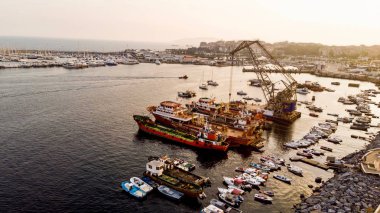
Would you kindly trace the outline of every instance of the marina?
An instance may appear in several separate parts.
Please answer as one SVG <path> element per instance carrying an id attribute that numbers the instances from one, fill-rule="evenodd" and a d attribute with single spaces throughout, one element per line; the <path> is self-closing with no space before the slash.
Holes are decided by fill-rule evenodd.
<path id="1" fill-rule="evenodd" d="M 77 95 L 85 94 L 90 97 L 95 94 L 103 94 L 101 100 L 107 100 L 111 93 L 118 101 L 109 101 L 111 109 L 99 115 L 102 119 L 109 120 L 116 131 L 103 126 L 101 132 L 107 132 L 112 135 L 103 135 L 95 134 L 96 126 L 87 130 L 87 137 L 75 144 L 71 143 L 67 144 L 74 147 L 89 146 L 96 146 L 88 151 L 107 152 L 103 145 L 105 138 L 112 137 L 114 142 L 109 145 L 118 154 L 111 158 L 106 158 L 106 161 L 126 161 L 112 169 L 105 169 L 106 173 L 120 180 L 114 186 L 116 191 L 120 189 L 120 183 L 134 176 L 138 177 L 143 174 L 148 156 L 165 154 L 177 156 L 195 165 L 197 174 L 210 178 L 212 186 L 204 189 L 206 198 L 190 205 L 182 202 L 175 208 L 179 208 L 186 212 L 196 212 L 208 205 L 211 199 L 218 199 L 217 188 L 223 187 L 223 176 L 234 177 L 235 173 L 235 167 L 248 167 L 250 162 L 260 162 L 260 157 L 266 155 L 275 155 L 285 159 L 296 156 L 297 150 L 290 150 L 281 145 L 293 140 L 297 140 L 304 137 L 312 127 L 328 119 L 337 118 L 326 113 L 350 117 L 349 112 L 341 110 L 343 104 L 334 100 L 339 98 L 361 93 L 361 90 L 376 89 L 375 85 L 361 82 L 361 88 L 347 87 L 346 80 L 341 80 L 341 89 L 331 93 L 324 92 L 308 94 L 304 97 L 299 97 L 300 102 L 311 101 L 312 96 L 316 96 L 314 105 L 324 109 L 319 118 L 303 116 L 290 126 L 274 124 L 271 131 L 264 131 L 262 136 L 265 140 L 262 153 L 252 151 L 233 149 L 227 151 L 225 155 L 208 155 L 204 151 L 170 143 L 147 135 L 138 133 L 138 128 L 131 115 L 138 113 L 147 115 L 146 106 L 156 105 L 165 100 L 171 100 L 180 103 L 184 106 L 191 101 L 198 101 L 200 98 L 181 99 L 177 98 L 177 91 L 189 89 L 196 89 L 199 83 L 199 78 L 193 78 L 194 75 L 202 75 L 204 67 L 200 66 L 169 65 L 165 64 L 159 65 L 142 63 L 132 67 L 124 65 L 109 67 L 96 67 L 80 73 L 67 71 L 63 68 L 15 70 L 9 71 L 1 70 L 3 76 L 7 75 L 11 78 L 11 74 L 20 77 L 13 86 L 7 85 L 9 93 L 1 95 L 3 106 L 20 102 L 24 98 L 44 97 L 43 101 L 53 101 L 54 112 L 46 112 L 60 121 L 60 125 L 56 124 L 45 127 L 51 131 L 63 125 L 68 129 L 74 128 L 69 125 L 78 115 L 84 121 L 91 122 L 89 115 L 88 108 L 103 108 L 98 104 L 92 104 L 85 108 L 80 107 L 76 99 Z M 259 188 L 265 191 L 273 191 L 276 195 L 271 205 L 264 205 L 254 200 L 253 196 L 245 199 L 238 209 L 248 213 L 250 208 L 275 211 L 284 208 L 291 209 L 292 205 L 299 202 L 299 194 L 309 195 L 312 191 L 306 185 L 313 184 L 316 177 L 322 177 L 323 181 L 333 176 L 332 171 L 318 168 L 302 162 L 294 162 L 296 166 L 303 170 L 303 177 L 296 176 L 283 168 L 279 173 L 292 179 L 292 185 L 281 184 L 270 175 L 264 187 Z M 364 146 L 368 142 L 359 138 L 366 138 L 370 136 L 358 131 L 349 129 L 351 125 L 339 122 L 335 135 L 340 137 L 343 141 L 340 145 L 321 140 L 310 148 L 324 146 L 332 149 L 332 152 L 326 152 L 324 156 L 313 156 L 313 160 L 323 164 L 327 156 L 333 156 L 340 158 Z M 222 102 L 227 102 L 228 94 L 223 87 L 228 87 L 230 67 L 223 67 L 214 70 L 214 79 L 219 82 L 220 87 L 210 87 L 210 91 L 198 92 L 203 97 L 213 94 Z M 149 193 L 145 202 L 150 204 L 145 207 L 147 211 L 151 208 L 174 208 L 175 204 L 164 196 L 157 196 L 157 193 Z M 66 76 L 65 81 L 72 79 L 73 85 L 69 88 L 64 83 L 57 85 L 61 88 L 57 91 L 52 87 L 46 91 L 40 91 L 38 85 L 44 85 L 45 78 L 53 78 L 60 82 L 62 75 Z M 24 93 L 18 89 L 23 81 L 29 79 L 29 75 L 36 77 L 34 84 L 35 89 L 33 93 Z M 323 85 L 329 86 L 331 80 L 306 74 L 294 77 L 299 81 L 318 81 Z M 233 85 L 238 85 L 239 81 L 253 78 L 253 73 L 243 73 L 237 66 L 234 71 Z M 251 93 L 257 93 L 259 98 L 266 99 L 261 95 L 261 89 L 247 85 L 236 87 L 235 92 L 242 90 Z M 56 93 L 64 96 L 64 100 L 70 100 L 71 106 L 60 104 L 53 99 Z M 102 184 L 98 186 L 103 192 L 107 193 L 110 180 L 106 178 Z M 138 201 L 129 200 L 125 193 L 110 195 L 114 199 L 126 199 L 132 203 Z M 71 150 L 69 156 L 78 155 L 76 151 L 59 142 L 60 149 Z M 189 76 L 184 86 L 181 79 L 175 78 L 163 78 L 167 76 Z M 297 108 L 303 115 L 310 112 L 303 103 Z M 372 113 L 378 113 L 377 105 L 369 104 Z M 115 210 L 125 208 L 114 204 L 106 207 Z M 175 86 L 168 88 L 161 88 L 162 81 Z M 3 108 L 9 113 L 15 115 L 17 109 Z M 54 183 L 55 181 L 49 178 L 47 173 L 42 172 L 42 177 Z M 32 136 L 29 140 L 37 147 L 41 146 Z M 34 117 L 36 122 L 43 122 L 47 117 Z M 86 123 L 77 123 L 75 128 L 85 128 Z M 123 91 L 130 91 L 136 95 L 126 97 Z M 372 118 L 371 123 L 375 124 L 379 122 L 377 118 Z M 29 165 L 29 171 L 37 170 L 33 165 Z M 129 110 L 127 114 L 121 113 L 126 106 Z M 7 133 L 14 130 L 2 127 Z M 87 79 L 79 82 L 73 80 L 79 78 Z M 161 77 L 161 83 L 155 81 L 156 77 Z M 232 100 L 243 100 L 236 95 Z M 348 109 L 353 109 L 356 105 L 348 105 Z M 152 66 L 157 66 L 158 70 L 152 71 Z M 69 109 L 76 113 L 67 115 Z M 370 127 L 370 132 L 376 131 L 375 127 Z M 359 137 L 351 139 L 351 133 Z M 101 166 L 101 162 L 96 162 L 94 166 Z M 379 102 L 376 97 L 371 97 L 375 102 Z M 123 119 L 114 119 L 121 114 Z M 94 155 L 89 152 L 85 152 L 89 157 Z M 57 135 L 66 134 L 58 130 Z M 62 112 L 66 117 L 61 116 L 58 111 Z M 127 126 L 121 125 L 128 120 Z M 85 193 L 84 187 L 79 194 Z M 94 100 L 84 99 L 89 103 Z M 60 161 L 63 162 L 66 158 L 62 157 Z M 26 108 L 30 113 L 34 110 Z M 97 201 L 103 199 L 96 196 Z M 22 129 L 21 125 L 15 129 Z M 125 131 L 129 132 L 125 137 Z M 256 189 L 252 190 L 257 193 Z"/>
<path id="2" fill-rule="evenodd" d="M 82 0 L 70 1 L 28 0 L 1 0 L 0 56 L 0 213 L 47 212 L 224 213 L 380 213 L 380 52 L 378 23 L 380 2 L 373 0 L 362 2 L 350 0 L 342 2 L 320 1 L 231 1 L 208 0 L 175 1 L 161 0 L 127 1 Z"/>

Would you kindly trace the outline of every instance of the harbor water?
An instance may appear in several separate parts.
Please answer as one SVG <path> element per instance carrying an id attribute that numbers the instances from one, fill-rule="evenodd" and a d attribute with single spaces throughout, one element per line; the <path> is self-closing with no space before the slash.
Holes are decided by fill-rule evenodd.
<path id="1" fill-rule="evenodd" d="M 140 64 L 131 66 L 123 65 L 112 67 L 89 68 L 81 70 L 67 70 L 63 68 L 21 69 L 8 69 L 0 70 L 0 199 L 0 212 L 184 212 L 199 212 L 202 207 L 208 205 L 210 199 L 217 198 L 217 187 L 223 186 L 223 176 L 236 176 L 235 167 L 246 166 L 253 161 L 258 162 L 261 155 L 274 155 L 287 159 L 296 155 L 296 151 L 284 148 L 283 144 L 293 139 L 301 139 L 314 125 L 327 119 L 335 119 L 326 113 L 336 113 L 342 116 L 348 116 L 345 108 L 355 108 L 338 103 L 337 98 L 359 93 L 363 89 L 377 88 L 371 83 L 317 77 L 307 74 L 292 75 L 298 82 L 317 81 L 322 85 L 336 90 L 336 92 L 312 92 L 307 95 L 297 95 L 300 101 L 309 100 L 315 95 L 315 105 L 325 109 L 318 118 L 310 117 L 308 109 L 303 105 L 297 106 L 303 116 L 290 126 L 274 126 L 272 130 L 264 133 L 266 141 L 263 154 L 244 150 L 229 150 L 226 155 L 216 155 L 160 140 L 138 133 L 138 128 L 132 117 L 133 114 L 148 114 L 146 108 L 151 105 L 158 105 L 161 101 L 170 100 L 184 104 L 201 97 L 215 97 L 217 101 L 227 102 L 228 98 L 231 67 L 217 67 L 171 64 Z M 142 176 L 148 157 L 165 154 L 182 158 L 196 165 L 195 174 L 210 177 L 213 185 L 205 190 L 207 198 L 198 202 L 174 203 L 156 193 L 150 194 L 146 201 L 140 202 L 132 198 L 122 191 L 119 183 L 133 176 Z M 273 190 L 275 194 L 273 204 L 267 205 L 254 201 L 253 196 L 256 190 L 245 195 L 245 199 L 240 208 L 245 212 L 292 212 L 292 205 L 300 201 L 300 194 L 311 195 L 311 190 L 307 184 L 317 185 L 314 180 L 317 176 L 326 180 L 334 175 L 332 171 L 326 171 L 296 161 L 294 164 L 304 169 L 304 178 L 290 174 L 285 167 L 274 174 L 283 174 L 293 179 L 291 186 L 276 180 L 271 176 L 263 189 Z M 325 161 L 326 156 L 342 157 L 364 147 L 366 141 L 350 138 L 351 134 L 366 136 L 363 132 L 349 129 L 349 124 L 340 123 L 335 134 L 343 139 L 342 145 L 337 145 L 321 140 L 315 147 L 322 145 L 333 148 L 333 152 L 314 159 L 321 162 Z M 247 80 L 257 77 L 254 73 L 243 73 L 240 67 L 233 67 L 232 100 L 242 100 L 235 92 L 243 89 L 251 97 L 259 97 L 265 102 L 261 89 L 247 85 Z M 205 81 L 210 79 L 213 71 L 213 79 L 219 83 L 219 87 L 209 87 L 208 91 L 198 90 L 203 75 Z M 179 99 L 176 92 L 188 89 L 197 91 L 197 97 L 190 99 Z M 360 83 L 360 88 L 347 87 L 349 82 Z M 372 112 L 379 116 L 379 110 L 376 105 L 371 105 Z M 270 75 L 275 81 L 280 80 L 280 74 Z M 341 82 L 340 86 L 331 85 L 332 80 Z M 186 80 L 177 78 L 185 74 L 190 77 Z M 372 124 L 379 124 L 379 119 L 372 119 Z M 377 128 L 371 128 L 369 132 L 377 132 Z M 378 103 L 379 97 L 371 99 Z"/>

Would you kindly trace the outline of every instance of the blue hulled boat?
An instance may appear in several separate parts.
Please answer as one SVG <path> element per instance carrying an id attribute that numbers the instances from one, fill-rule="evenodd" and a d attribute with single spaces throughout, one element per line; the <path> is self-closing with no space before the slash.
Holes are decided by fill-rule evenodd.
<path id="1" fill-rule="evenodd" d="M 133 184 L 128 181 L 124 181 L 121 183 L 121 187 L 127 192 L 134 197 L 140 200 L 145 198 L 147 194 L 143 191 L 137 187 Z"/>
<path id="2" fill-rule="evenodd" d="M 176 201 L 182 200 L 181 199 L 184 195 L 184 193 L 178 191 L 170 188 L 166 186 L 162 185 L 157 188 L 159 192 L 171 199 L 172 199 Z"/>

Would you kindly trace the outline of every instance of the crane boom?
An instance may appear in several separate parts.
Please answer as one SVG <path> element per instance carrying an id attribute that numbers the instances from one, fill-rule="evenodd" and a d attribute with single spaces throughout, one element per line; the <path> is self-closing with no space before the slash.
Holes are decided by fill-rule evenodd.
<path id="1" fill-rule="evenodd" d="M 261 80 L 261 87 L 267 102 L 267 109 L 273 111 L 274 115 L 278 117 L 285 118 L 294 111 L 295 113 L 297 99 L 296 94 L 297 83 L 290 73 L 286 72 L 282 65 L 278 62 L 260 42 L 259 40 L 254 40 L 252 41 L 242 41 L 235 49 L 230 52 L 232 59 L 234 59 L 235 54 L 241 51 L 246 50 L 249 56 L 252 65 L 259 80 Z M 264 58 L 270 62 L 270 69 L 275 69 L 279 71 L 284 79 L 280 81 L 284 87 L 281 91 L 275 92 L 275 84 L 270 78 L 268 72 L 268 64 L 263 65 L 264 60 L 260 59 L 258 50 Z M 251 48 L 255 45 L 256 49 Z"/>

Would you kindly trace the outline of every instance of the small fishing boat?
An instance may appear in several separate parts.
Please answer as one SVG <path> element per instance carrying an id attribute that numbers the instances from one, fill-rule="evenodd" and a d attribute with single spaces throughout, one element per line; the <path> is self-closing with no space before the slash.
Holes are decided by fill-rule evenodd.
<path id="1" fill-rule="evenodd" d="M 242 195 L 246 192 L 245 191 L 235 186 L 230 186 L 232 185 L 228 186 L 228 189 L 232 192 L 230 193 L 238 195 Z"/>
<path id="2" fill-rule="evenodd" d="M 306 149 L 302 151 L 310 153 L 316 156 L 324 155 L 324 153 L 316 150 L 314 149 Z"/>
<path id="3" fill-rule="evenodd" d="M 301 168 L 298 167 L 293 165 L 288 165 L 290 166 L 287 166 L 288 171 L 293 173 L 294 174 L 295 174 L 299 176 L 303 176 L 303 172 Z"/>
<path id="4" fill-rule="evenodd" d="M 341 143 L 342 141 L 343 140 L 337 137 L 332 136 L 328 138 L 327 141 L 330 142 L 337 144 Z"/>
<path id="5" fill-rule="evenodd" d="M 245 173 L 239 176 L 240 179 L 241 177 L 244 181 L 244 182 L 249 184 L 253 186 L 257 186 L 261 185 L 262 181 L 261 183 L 256 177 L 252 177 L 251 175 Z M 245 175 L 247 176 L 244 176 Z"/>
<path id="6" fill-rule="evenodd" d="M 334 89 L 326 88 L 325 87 L 325 91 L 330 92 L 335 92 L 335 90 Z"/>
<path id="7" fill-rule="evenodd" d="M 263 101 L 259 98 L 254 98 L 253 100 L 256 102 L 260 102 Z"/>
<path id="8" fill-rule="evenodd" d="M 247 96 L 243 97 L 244 100 L 253 100 L 254 98 Z"/>
<path id="9" fill-rule="evenodd" d="M 281 168 L 282 167 L 278 165 L 272 161 L 264 161 L 262 164 L 262 165 L 267 167 L 270 168 L 271 172 L 272 171 L 280 170 Z"/>
<path id="10" fill-rule="evenodd" d="M 273 177 L 276 179 L 286 183 L 291 184 L 291 179 L 281 175 L 274 175 Z"/>
<path id="11" fill-rule="evenodd" d="M 275 193 L 274 195 L 274 192 L 270 191 L 260 190 L 258 191 L 262 194 L 268 195 L 266 196 L 274 197 Z"/>
<path id="12" fill-rule="evenodd" d="M 318 106 L 310 105 L 312 106 L 307 106 L 308 109 L 312 111 L 319 112 L 323 112 L 323 109 L 320 107 L 316 107 Z"/>
<path id="13" fill-rule="evenodd" d="M 216 199 L 211 199 L 210 202 L 210 204 L 215 206 L 223 210 L 224 212 L 225 213 L 242 213 L 242 210 L 240 210 L 236 208 L 234 208 L 230 206 L 223 202 Z M 214 212 L 209 212 L 212 213 L 216 213 Z"/>
<path id="14" fill-rule="evenodd" d="M 360 130 L 365 131 L 367 131 L 369 127 L 368 126 L 360 125 L 356 125 L 354 124 L 350 126 L 350 129 Z"/>
<path id="15" fill-rule="evenodd" d="M 143 191 L 137 187 L 133 184 L 128 181 L 123 181 L 121 184 L 122 189 L 124 190 L 134 197 L 141 200 L 141 199 L 145 198 L 147 194 Z"/>
<path id="16" fill-rule="evenodd" d="M 319 115 L 315 113 L 309 113 L 309 116 L 314 117 L 319 117 Z"/>
<path id="17" fill-rule="evenodd" d="M 331 85 L 340 85 L 340 82 L 331 82 Z"/>
<path id="18" fill-rule="evenodd" d="M 333 149 L 328 147 L 322 146 L 320 146 L 320 149 L 325 150 L 331 152 L 333 151 Z"/>
<path id="19" fill-rule="evenodd" d="M 284 165 L 285 164 L 285 160 L 284 159 L 272 156 L 261 156 L 260 159 L 263 162 L 267 161 L 271 161 L 276 164 L 280 165 Z"/>
<path id="20" fill-rule="evenodd" d="M 302 156 L 309 158 L 313 158 L 313 155 L 310 153 L 306 153 L 302 151 L 298 151 L 297 154 L 297 155 Z"/>
<path id="21" fill-rule="evenodd" d="M 153 189 L 153 187 L 152 187 L 145 182 L 140 179 L 141 178 L 136 177 L 132 177 L 131 179 L 130 177 L 130 182 L 135 186 L 137 187 L 146 193 L 148 193 L 152 191 Z"/>
<path id="22" fill-rule="evenodd" d="M 160 60 L 156 59 L 155 62 L 156 65 L 160 65 L 161 64 Z"/>
<path id="23" fill-rule="evenodd" d="M 254 196 L 255 200 L 257 200 L 263 202 L 271 203 L 273 200 L 274 199 L 269 196 L 264 194 L 259 193 L 261 194 L 255 194 Z"/>
<path id="24" fill-rule="evenodd" d="M 355 103 L 349 100 L 346 100 L 342 103 L 345 105 L 351 105 L 355 104 Z"/>
<path id="25" fill-rule="evenodd" d="M 308 89 L 306 88 L 300 88 L 295 91 L 299 94 L 306 94 L 310 93 Z"/>
<path id="26" fill-rule="evenodd" d="M 151 187 L 156 188 L 160 185 L 148 177 L 146 176 L 145 176 L 141 178 L 142 180 L 151 186 Z"/>
<path id="27" fill-rule="evenodd" d="M 180 76 L 179 79 L 188 79 L 188 76 L 186 75 L 182 76 Z"/>
<path id="28" fill-rule="evenodd" d="M 238 202 L 240 202 L 244 201 L 244 199 L 238 191 L 236 191 L 233 189 L 218 188 L 218 193 L 221 194 L 230 194 L 234 196 L 236 197 L 234 198 L 236 198 Z"/>
<path id="29" fill-rule="evenodd" d="M 338 121 L 329 119 L 326 119 L 325 122 L 336 124 L 338 124 Z"/>
<path id="30" fill-rule="evenodd" d="M 213 79 L 213 69 L 212 71 L 212 75 L 211 80 L 207 80 L 207 84 L 213 86 L 218 86 L 219 84 L 215 81 Z"/>
<path id="31" fill-rule="evenodd" d="M 191 98 L 196 96 L 196 93 L 192 91 L 188 90 L 184 92 L 178 92 L 178 96 L 180 97 L 187 98 Z"/>
<path id="32" fill-rule="evenodd" d="M 240 167 L 236 167 L 235 170 L 237 172 L 245 172 L 246 168 Z"/>
<path id="33" fill-rule="evenodd" d="M 168 187 L 164 185 L 162 185 L 157 188 L 159 192 L 171 199 L 177 201 L 181 200 L 184 195 L 185 194 L 178 191 Z"/>
<path id="34" fill-rule="evenodd" d="M 225 184 L 230 185 L 235 185 L 234 178 L 226 177 L 224 175 L 223 179 Z"/>
<path id="35" fill-rule="evenodd" d="M 299 144 L 294 141 L 290 141 L 292 142 L 285 143 L 284 146 L 289 147 L 287 148 L 297 149 L 299 146 Z"/>
<path id="36" fill-rule="evenodd" d="M 327 113 L 327 115 L 334 116 L 334 117 L 338 117 L 340 115 L 333 113 Z"/>
<path id="37" fill-rule="evenodd" d="M 271 170 L 271 169 L 267 167 L 262 165 L 263 164 L 253 163 L 254 162 L 250 163 L 250 166 L 255 168 L 258 169 L 262 170 L 266 172 L 270 172 Z"/>
<path id="38" fill-rule="evenodd" d="M 213 86 L 218 86 L 219 85 L 216 81 L 210 80 L 209 81 L 208 79 L 207 84 Z"/>
<path id="39" fill-rule="evenodd" d="M 218 195 L 219 199 L 231 206 L 235 207 L 239 207 L 240 203 L 236 197 L 231 194 L 225 193 L 223 194 L 219 193 Z"/>
<path id="40" fill-rule="evenodd" d="M 211 204 L 201 210 L 200 212 L 203 213 L 223 213 L 225 212 L 221 209 Z"/>
<path id="41" fill-rule="evenodd" d="M 237 92 L 237 96 L 238 95 L 244 96 L 248 94 L 247 93 L 241 90 Z"/>
<path id="42" fill-rule="evenodd" d="M 225 184 L 228 186 L 240 187 L 242 189 L 246 191 L 250 191 L 252 189 L 252 185 L 248 184 L 246 184 L 245 180 L 239 178 L 235 178 L 225 177 L 224 175 L 223 179 Z"/>
<path id="43" fill-rule="evenodd" d="M 202 84 L 198 87 L 203 90 L 208 90 L 207 84 Z"/>

